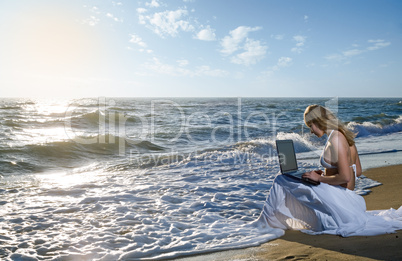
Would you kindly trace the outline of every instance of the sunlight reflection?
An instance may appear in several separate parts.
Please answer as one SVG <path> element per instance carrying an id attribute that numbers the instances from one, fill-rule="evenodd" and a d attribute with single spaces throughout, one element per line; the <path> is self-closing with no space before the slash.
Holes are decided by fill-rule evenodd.
<path id="1" fill-rule="evenodd" d="M 35 144 L 41 144 L 51 142 L 63 141 L 69 138 L 65 131 L 66 130 L 62 127 L 58 127 L 60 128 L 54 128 L 34 129 L 27 129 L 26 128 L 25 133 L 30 134 L 30 137 L 32 137 L 31 141 Z"/>
<path id="2" fill-rule="evenodd" d="M 83 173 L 54 173 L 44 174 L 38 175 L 38 179 L 40 180 L 42 188 L 49 188 L 47 189 L 54 188 L 52 189 L 68 188 L 85 184 L 94 182 L 100 178 L 97 172 L 87 172 Z"/>
<path id="3" fill-rule="evenodd" d="M 24 110 L 28 112 L 27 117 L 13 120 L 17 123 L 21 125 L 23 131 L 22 133 L 16 132 L 14 137 L 18 137 L 17 140 L 31 144 L 40 144 L 52 142 L 64 141 L 69 138 L 64 129 L 64 125 L 63 123 L 65 118 L 66 112 L 69 108 L 69 101 L 64 99 L 37 99 L 29 101 L 29 103 L 24 104 Z"/>
<path id="4" fill-rule="evenodd" d="M 99 172 L 97 168 L 98 164 L 97 163 L 93 163 L 86 166 L 76 168 L 68 172 L 62 172 L 38 174 L 36 179 L 40 180 L 41 186 L 43 188 L 52 189 L 68 188 L 81 185 L 88 184 L 96 183 L 105 178 L 106 177 Z"/>

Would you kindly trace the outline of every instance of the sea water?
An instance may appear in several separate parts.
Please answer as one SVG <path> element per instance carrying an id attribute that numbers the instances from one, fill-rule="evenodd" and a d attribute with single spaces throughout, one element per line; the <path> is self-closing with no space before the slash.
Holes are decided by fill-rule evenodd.
<path id="1" fill-rule="evenodd" d="M 311 135 L 303 122 L 303 113 L 307 105 L 320 104 L 329 107 L 357 134 L 356 142 L 364 168 L 402 163 L 402 99 L 394 98 L 369 99 L 305 98 L 115 98 L 102 97 L 70 100 L 0 99 L 0 260 L 155 260 L 257 245 L 281 236 L 282 230 L 260 228 L 253 222 L 258 218 L 264 201 L 279 170 L 274 144 L 276 139 L 294 139 L 300 169 L 320 168 L 317 163 L 326 139 Z M 377 182 L 364 177 L 357 182 L 356 193 L 366 194 Z"/>

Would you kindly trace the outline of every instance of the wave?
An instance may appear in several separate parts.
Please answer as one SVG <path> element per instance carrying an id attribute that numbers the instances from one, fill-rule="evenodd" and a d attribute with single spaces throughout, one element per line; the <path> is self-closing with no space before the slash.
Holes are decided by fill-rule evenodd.
<path id="1" fill-rule="evenodd" d="M 124 118 L 121 112 L 106 112 L 106 113 L 102 110 L 97 109 L 90 112 L 81 113 L 81 114 L 71 112 L 73 113 L 66 114 L 63 120 L 66 122 L 71 120 L 71 126 L 78 128 L 97 127 L 101 124 L 109 124 L 114 123 L 115 126 L 119 126 L 120 122 L 120 118 L 123 122 L 121 124 L 125 125 L 129 124 L 142 123 L 136 116 L 124 113 Z"/>
<path id="2" fill-rule="evenodd" d="M 40 118 L 24 117 L 17 115 L 11 119 L 7 119 L 3 122 L 6 126 L 13 127 L 24 127 L 25 125 L 34 126 L 52 126 L 55 124 L 59 125 L 61 124 L 65 125 L 70 121 L 71 126 L 75 128 L 91 128 L 98 127 L 101 123 L 105 124 L 109 124 L 111 119 L 115 121 L 115 126 L 118 126 L 119 122 L 119 114 L 114 115 L 114 118 L 109 115 L 105 115 L 104 111 L 98 110 L 92 110 L 94 111 L 82 113 L 72 112 L 52 113 Z M 125 116 L 125 120 L 124 124 L 135 123 L 137 122 L 136 118 L 134 117 Z"/>
<path id="3" fill-rule="evenodd" d="M 391 124 L 393 124 L 398 118 L 398 116 L 393 115 L 389 115 L 385 113 L 378 113 L 380 114 L 376 114 L 367 116 L 360 116 L 352 118 L 352 121 L 360 123 L 369 122 L 376 124 L 386 125 Z"/>
<path id="4" fill-rule="evenodd" d="M 1 122 L 5 126 L 10 127 L 14 129 L 25 129 L 23 128 L 33 129 L 36 127 L 42 128 L 55 127 L 64 127 L 64 123 L 63 119 L 33 119 L 23 118 L 19 117 L 15 117 L 15 119 L 5 119 L 5 120 Z"/>
<path id="5" fill-rule="evenodd" d="M 47 169 L 58 168 L 65 168 L 69 169 L 78 167 L 89 162 L 98 162 L 111 161 L 119 157 L 124 157 L 127 161 L 127 157 L 164 152 L 165 148 L 146 140 L 137 140 L 127 139 L 112 135 L 96 135 L 91 137 L 77 137 L 74 139 L 50 142 L 41 144 L 31 144 L 20 147 L 0 148 L 0 154 L 8 156 L 0 161 L 0 168 L 3 173 L 24 173 L 40 172 Z"/>
<path id="6" fill-rule="evenodd" d="M 165 149 L 164 147 L 157 145 L 149 141 L 143 140 L 133 140 L 110 134 L 108 135 L 97 135 L 86 137 L 77 137 L 71 140 L 47 143 L 42 145 L 30 145 L 29 148 L 30 152 L 45 156 L 49 156 L 56 155 L 61 156 L 65 155 L 72 158 L 77 157 L 81 157 L 83 153 L 90 154 L 88 153 L 113 155 L 119 152 L 126 152 L 137 148 L 138 152 L 144 153 L 148 152 L 161 151 Z"/>
<path id="7" fill-rule="evenodd" d="M 79 99 L 75 99 L 71 101 L 70 101 L 69 105 L 73 107 L 86 107 L 84 108 L 91 107 L 99 107 L 101 103 L 102 104 L 106 102 L 104 100 L 100 100 L 100 98 L 81 98 Z"/>
<path id="8" fill-rule="evenodd" d="M 383 125 L 379 123 L 375 123 L 367 122 L 360 123 L 353 121 L 348 123 L 347 126 L 350 129 L 354 132 L 357 133 L 357 137 L 365 137 L 373 135 L 382 135 L 399 132 L 402 131 L 402 116 L 398 116 L 400 117 L 392 121 L 392 123 Z"/>
<path id="9" fill-rule="evenodd" d="M 76 115 L 73 115 L 76 113 L 71 112 L 71 117 L 70 114 L 66 115 L 67 117 L 64 119 L 67 121 L 71 121 L 72 126 L 77 127 L 82 127 L 95 126 L 99 125 L 100 120 L 104 120 L 105 119 L 105 115 L 102 111 L 98 110 L 93 110 L 93 111 L 80 114 Z"/>
<path id="10" fill-rule="evenodd" d="M 23 108 L 20 106 L 9 106 L 5 105 L 7 106 L 0 106 L 0 110 L 19 110 Z"/>
<path id="11" fill-rule="evenodd" d="M 310 136 L 292 132 L 290 133 L 278 132 L 274 139 L 272 138 L 262 138 L 239 142 L 234 145 L 235 148 L 241 151 L 250 151 L 255 152 L 261 154 L 265 154 L 271 151 L 276 153 L 276 149 L 275 140 L 280 140 L 289 139 L 293 140 L 296 153 L 308 152 L 316 150 L 318 145 L 319 146 L 323 145 L 320 142 L 313 139 Z"/>
<path id="12" fill-rule="evenodd" d="M 16 174 L 20 174 L 33 173 L 45 171 L 46 167 L 40 164 L 36 164 L 33 162 L 18 161 L 14 160 L 6 159 L 2 159 L 4 160 L 0 160 L 0 167 L 1 171 L 0 178 L 2 177 L 1 174 L 7 174 L 11 173 Z"/>

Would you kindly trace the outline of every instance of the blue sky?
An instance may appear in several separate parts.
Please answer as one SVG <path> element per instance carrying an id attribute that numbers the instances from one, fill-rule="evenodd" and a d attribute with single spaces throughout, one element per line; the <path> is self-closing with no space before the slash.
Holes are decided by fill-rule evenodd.
<path id="1" fill-rule="evenodd" d="M 266 0 L 183 0 L 107 1 L 47 0 L 25 1 L 1 0 L 0 5 L 0 97 L 7 97 L 253 97 L 402 97 L 401 59 L 402 55 L 402 0 L 343 0 L 339 1 L 293 0 L 274 1 Z"/>

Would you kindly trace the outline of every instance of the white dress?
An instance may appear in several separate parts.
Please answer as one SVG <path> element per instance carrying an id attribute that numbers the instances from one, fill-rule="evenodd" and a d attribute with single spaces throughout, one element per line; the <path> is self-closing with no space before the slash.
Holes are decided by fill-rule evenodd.
<path id="1" fill-rule="evenodd" d="M 366 211 L 366 205 L 363 197 L 348 189 L 323 183 L 316 186 L 301 182 L 292 178 L 282 175 L 278 175 L 275 180 L 264 204 L 262 212 L 257 222 L 262 226 L 269 226 L 273 228 L 301 230 L 303 232 L 310 234 L 329 234 L 340 235 L 344 237 L 351 236 L 366 236 L 393 233 L 397 230 L 402 229 L 402 206 L 397 210 L 393 209 L 372 211 Z M 321 163 L 325 162 L 322 154 Z"/>
<path id="2" fill-rule="evenodd" d="M 348 189 L 323 183 L 317 186 L 306 184 L 283 175 L 278 175 L 275 180 L 264 205 L 262 212 L 258 221 L 261 225 L 275 228 L 301 230 L 303 232 L 310 234 L 329 234 L 340 235 L 344 237 L 353 236 L 366 236 L 393 233 L 397 230 L 402 229 L 402 206 L 397 210 L 392 209 L 380 211 L 366 211 L 366 205 L 363 197 Z"/>

